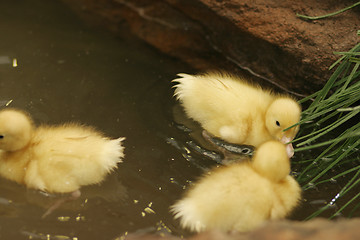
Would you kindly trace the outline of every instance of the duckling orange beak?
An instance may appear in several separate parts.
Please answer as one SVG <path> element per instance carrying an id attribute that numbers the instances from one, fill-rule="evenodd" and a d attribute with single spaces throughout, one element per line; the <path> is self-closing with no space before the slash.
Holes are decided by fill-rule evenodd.
<path id="1" fill-rule="evenodd" d="M 288 137 L 284 136 L 283 136 L 280 141 L 284 144 L 286 145 L 286 151 L 288 155 L 289 158 L 292 158 L 294 154 L 294 149 L 291 143 L 288 142 L 292 141 L 292 139 Z"/>

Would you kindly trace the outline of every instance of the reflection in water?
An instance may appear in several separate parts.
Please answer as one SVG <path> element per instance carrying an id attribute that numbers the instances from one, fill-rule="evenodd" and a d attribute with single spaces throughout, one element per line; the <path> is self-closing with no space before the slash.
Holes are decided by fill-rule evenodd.
<path id="1" fill-rule="evenodd" d="M 11 62 L 10 58 L 7 56 L 0 56 L 0 64 L 10 64 Z"/>
<path id="2" fill-rule="evenodd" d="M 105 181 L 100 184 L 91 186 L 85 186 L 81 188 L 81 196 L 75 200 L 65 202 L 61 207 L 62 210 L 69 210 L 72 212 L 80 212 L 91 207 L 94 201 L 105 201 L 111 203 L 124 204 L 124 202 L 128 200 L 128 196 L 126 188 L 123 185 L 120 180 L 115 174 L 111 174 Z M 44 211 L 54 204 L 56 201 L 65 196 L 62 194 L 51 194 L 35 190 L 29 189 L 26 192 L 26 198 L 27 202 L 40 207 L 44 209 Z M 65 220 L 71 217 L 60 216 L 62 217 L 58 217 L 59 220 Z M 57 209 L 56 211 L 52 214 L 56 214 Z"/>

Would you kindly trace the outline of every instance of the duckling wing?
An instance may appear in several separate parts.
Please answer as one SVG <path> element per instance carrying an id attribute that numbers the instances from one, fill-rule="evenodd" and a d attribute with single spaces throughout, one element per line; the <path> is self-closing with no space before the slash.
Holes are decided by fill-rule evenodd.
<path id="1" fill-rule="evenodd" d="M 274 191 L 276 196 L 271 212 L 270 218 L 273 219 L 280 219 L 285 217 L 289 215 L 299 204 L 301 197 L 301 188 L 296 180 L 291 176 L 287 176 L 281 183 L 275 184 L 274 185 Z"/>
<path id="2" fill-rule="evenodd" d="M 66 161 L 62 161 L 62 159 L 57 157 L 49 158 L 49 161 L 45 162 L 40 160 L 40 161 L 35 160 L 30 163 L 26 172 L 25 179 L 25 183 L 27 187 L 37 189 L 48 192 L 65 193 L 69 192 L 73 192 L 79 189 L 81 185 L 79 183 L 78 179 L 72 173 L 72 165 Z"/>

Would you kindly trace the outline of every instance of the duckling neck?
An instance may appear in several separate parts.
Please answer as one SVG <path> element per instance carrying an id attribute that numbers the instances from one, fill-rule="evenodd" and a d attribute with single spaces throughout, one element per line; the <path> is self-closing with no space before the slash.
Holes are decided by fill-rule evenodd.
<path id="1" fill-rule="evenodd" d="M 252 126 L 256 126 L 257 127 L 252 127 L 252 131 L 249 131 L 249 134 L 247 138 L 247 142 L 251 145 L 255 146 L 256 147 L 260 145 L 262 143 L 268 140 L 271 140 L 271 136 L 264 122 L 263 116 L 257 115 L 253 115 L 251 121 Z"/>

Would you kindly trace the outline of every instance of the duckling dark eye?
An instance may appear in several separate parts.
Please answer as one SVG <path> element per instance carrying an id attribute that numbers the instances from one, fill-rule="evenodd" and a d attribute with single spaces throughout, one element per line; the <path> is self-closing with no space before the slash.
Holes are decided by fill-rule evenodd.
<path id="1" fill-rule="evenodd" d="M 279 128 L 280 126 L 280 122 L 278 121 L 276 121 L 276 124 Z"/>
<path id="2" fill-rule="evenodd" d="M 3 139 L 4 137 L 4 135 L 0 135 L 0 139 Z"/>

